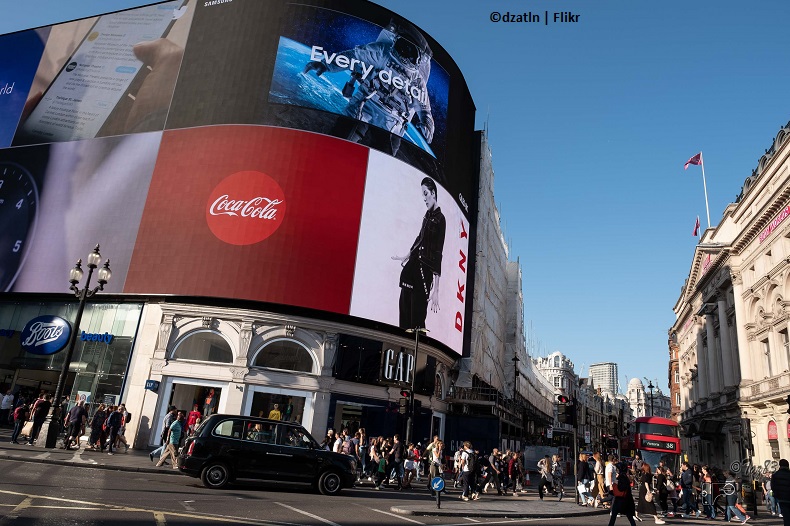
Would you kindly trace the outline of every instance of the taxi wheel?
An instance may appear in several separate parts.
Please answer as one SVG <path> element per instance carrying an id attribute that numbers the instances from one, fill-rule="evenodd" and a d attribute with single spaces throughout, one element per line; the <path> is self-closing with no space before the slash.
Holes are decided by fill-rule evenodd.
<path id="1" fill-rule="evenodd" d="M 321 494 L 331 496 L 340 493 L 342 486 L 340 475 L 333 471 L 326 471 L 320 477 L 318 483 L 318 488 Z"/>
<path id="2" fill-rule="evenodd" d="M 201 479 L 205 487 L 212 489 L 221 489 L 227 485 L 231 478 L 231 474 L 229 469 L 224 463 L 213 463 L 205 466 L 201 473 Z"/>

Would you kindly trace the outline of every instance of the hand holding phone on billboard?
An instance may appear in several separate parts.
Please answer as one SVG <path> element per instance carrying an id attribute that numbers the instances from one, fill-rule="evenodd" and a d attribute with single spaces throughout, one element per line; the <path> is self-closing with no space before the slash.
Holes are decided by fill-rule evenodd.
<path id="1" fill-rule="evenodd" d="M 163 54 L 143 50 L 142 56 L 134 49 L 141 43 L 153 44 L 167 35 L 186 1 L 173 1 L 101 16 L 87 33 L 75 52 L 69 57 L 38 103 L 31 97 L 26 105 L 29 115 L 19 127 L 13 144 L 24 144 L 76 140 L 140 130 L 128 129 L 128 119 L 140 90 L 153 72 L 154 65 L 144 61 L 149 56 L 160 59 L 157 73 L 160 78 L 166 76 L 163 63 L 176 70 L 169 73 L 173 86 L 181 55 L 171 47 Z M 149 105 L 144 107 L 150 116 L 166 112 L 170 97 L 160 97 L 162 108 L 155 108 Z M 139 109 L 132 124 L 141 122 Z M 172 58 L 165 60 L 167 56 L 178 57 L 178 63 Z M 172 94 L 172 84 L 169 90 L 162 90 Z"/>

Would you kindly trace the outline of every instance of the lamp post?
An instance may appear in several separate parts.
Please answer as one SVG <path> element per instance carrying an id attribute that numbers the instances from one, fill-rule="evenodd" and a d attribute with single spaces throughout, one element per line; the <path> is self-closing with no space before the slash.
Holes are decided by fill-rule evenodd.
<path id="1" fill-rule="evenodd" d="M 514 363 L 514 373 L 513 396 L 513 402 L 515 406 L 517 395 L 517 380 L 519 376 L 518 367 L 518 362 L 521 360 L 514 354 L 512 360 Z"/>
<path id="2" fill-rule="evenodd" d="M 417 327 L 413 329 L 406 329 L 407 333 L 415 335 L 415 342 L 413 358 L 413 368 L 411 376 L 411 391 L 409 412 L 407 420 L 406 437 L 405 444 L 412 443 L 412 438 L 414 423 L 414 410 L 415 384 L 417 364 L 417 356 L 419 344 L 419 337 L 420 333 L 427 334 L 428 329 L 421 327 Z"/>
<path id="3" fill-rule="evenodd" d="M 54 396 L 54 400 L 48 416 L 39 434 L 46 436 L 46 440 L 42 447 L 55 449 L 60 428 L 62 398 L 66 380 L 79 333 L 79 328 L 87 299 L 101 290 L 111 277 L 110 263 L 109 258 L 98 272 L 98 285 L 91 290 L 90 286 L 91 278 L 95 269 L 101 264 L 101 256 L 98 243 L 93 251 L 87 257 L 88 274 L 86 279 L 84 288 L 80 289 L 78 285 L 83 276 L 82 259 L 78 260 L 69 273 L 70 288 L 79 299 L 79 303 L 67 351 L 65 356 L 62 370 L 59 377 Z M 39 440 L 35 443 L 41 447 L 43 441 Z"/>
<path id="4" fill-rule="evenodd" d="M 650 380 L 647 387 L 650 391 L 650 401 L 651 413 L 651 417 L 654 416 L 653 389 L 654 391 L 655 387 Z"/>

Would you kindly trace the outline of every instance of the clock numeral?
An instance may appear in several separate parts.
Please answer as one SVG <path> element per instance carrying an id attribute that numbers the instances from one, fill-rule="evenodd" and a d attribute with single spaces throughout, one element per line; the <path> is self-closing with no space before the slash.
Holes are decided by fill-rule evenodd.
<path id="1" fill-rule="evenodd" d="M 20 199 L 15 205 L 17 209 L 21 209 L 21 208 L 24 203 L 24 199 Z"/>
<path id="2" fill-rule="evenodd" d="M 13 250 L 14 253 L 19 252 L 19 251 L 21 248 L 22 244 L 22 240 L 17 240 L 14 245 Z"/>
<path id="3" fill-rule="evenodd" d="M 2 188 L 4 181 L 5 180 L 0 180 L 0 188 Z"/>

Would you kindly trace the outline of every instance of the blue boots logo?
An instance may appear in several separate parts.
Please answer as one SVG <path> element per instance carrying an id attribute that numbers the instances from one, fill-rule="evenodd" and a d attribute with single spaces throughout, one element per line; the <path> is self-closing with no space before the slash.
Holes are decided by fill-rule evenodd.
<path id="1" fill-rule="evenodd" d="M 29 321 L 20 334 L 20 340 L 22 348 L 29 353 L 41 355 L 49 355 L 57 353 L 61 350 L 68 344 L 71 333 L 71 328 L 69 324 L 65 319 L 54 316 L 40 316 Z"/>

